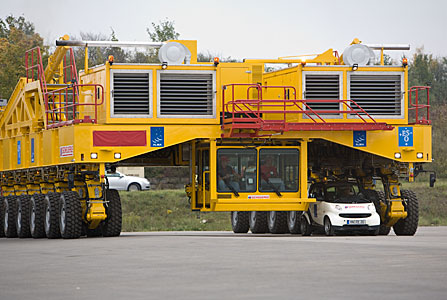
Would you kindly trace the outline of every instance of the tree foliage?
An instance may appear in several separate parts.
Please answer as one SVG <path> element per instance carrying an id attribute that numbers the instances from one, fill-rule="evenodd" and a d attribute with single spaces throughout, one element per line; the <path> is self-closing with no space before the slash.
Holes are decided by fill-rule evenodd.
<path id="1" fill-rule="evenodd" d="M 167 19 L 163 21 L 158 22 L 160 23 L 156 25 L 153 21 L 151 24 L 153 29 L 147 28 L 146 29 L 146 30 L 152 42 L 164 42 L 170 40 L 176 40 L 178 39 L 180 35 L 175 29 L 174 22 Z"/>
<path id="2" fill-rule="evenodd" d="M 43 45 L 43 38 L 37 33 L 35 31 L 34 25 L 22 16 L 17 18 L 11 15 L 4 19 L 0 19 L 0 98 L 9 98 L 18 80 L 21 76 L 25 76 L 25 52 L 30 49 L 36 47 L 40 47 L 43 55 L 43 61 L 45 64 L 46 53 L 46 49 Z"/>

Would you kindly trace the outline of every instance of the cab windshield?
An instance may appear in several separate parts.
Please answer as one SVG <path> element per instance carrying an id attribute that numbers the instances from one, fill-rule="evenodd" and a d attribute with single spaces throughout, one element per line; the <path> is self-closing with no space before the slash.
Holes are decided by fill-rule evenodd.
<path id="1" fill-rule="evenodd" d="M 299 151 L 296 149 L 261 149 L 259 157 L 260 161 L 259 177 L 260 175 L 259 188 L 260 192 L 298 192 L 298 171 Z"/>

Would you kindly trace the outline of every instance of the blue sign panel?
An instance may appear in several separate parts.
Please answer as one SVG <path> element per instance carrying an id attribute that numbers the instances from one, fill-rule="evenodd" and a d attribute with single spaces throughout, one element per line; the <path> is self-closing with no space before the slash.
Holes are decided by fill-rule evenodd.
<path id="1" fill-rule="evenodd" d="M 17 164 L 21 164 L 21 141 L 17 141 Z"/>
<path id="2" fill-rule="evenodd" d="M 399 127 L 398 130 L 398 135 L 399 147 L 412 147 L 413 145 L 413 128 L 411 127 Z"/>
<path id="3" fill-rule="evenodd" d="M 31 163 L 34 163 L 35 161 L 35 151 L 34 142 L 34 138 L 31 138 Z"/>
<path id="4" fill-rule="evenodd" d="M 151 147 L 164 147 L 164 127 L 151 127 L 150 133 L 151 131 L 151 138 L 150 136 L 151 142 Z"/>
<path id="5" fill-rule="evenodd" d="M 353 146 L 356 147 L 366 147 L 366 131 L 354 131 L 353 134 Z"/>

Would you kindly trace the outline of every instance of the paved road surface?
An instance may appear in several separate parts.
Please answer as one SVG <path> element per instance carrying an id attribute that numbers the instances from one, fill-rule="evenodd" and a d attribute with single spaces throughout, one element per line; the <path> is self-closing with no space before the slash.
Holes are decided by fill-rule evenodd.
<path id="1" fill-rule="evenodd" d="M 84 238 L 77 240 L 38 240 L 0 239 L 0 300 L 19 299 L 276 299 L 447 299 L 447 227 L 420 228 L 415 237 L 362 237 L 358 236 L 330 237 L 318 236 L 306 237 L 286 235 L 238 235 L 228 232 L 171 232 L 125 233 L 120 238 Z"/>

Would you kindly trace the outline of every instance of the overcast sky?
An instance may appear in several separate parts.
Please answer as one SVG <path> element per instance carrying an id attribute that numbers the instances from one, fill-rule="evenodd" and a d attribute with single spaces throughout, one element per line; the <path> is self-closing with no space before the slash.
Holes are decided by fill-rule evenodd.
<path id="1" fill-rule="evenodd" d="M 424 46 L 426 52 L 441 56 L 447 56 L 447 0 L 368 1 L 358 0 L 348 1 L 320 0 L 302 1 L 270 0 L 244 1 L 190 0 L 186 1 L 174 0 L 89 0 L 43 0 L 39 1 L 21 0 L 1 0 L 0 11 L 0 18 L 4 18 L 11 13 L 15 16 L 23 15 L 35 24 L 37 30 L 45 39 L 46 43 L 54 44 L 56 38 L 65 34 L 80 36 L 80 32 L 104 33 L 109 36 L 112 27 L 120 41 L 137 41 L 149 39 L 145 29 L 153 22 L 157 23 L 166 18 L 175 22 L 175 28 L 180 34 L 180 39 L 197 39 L 199 51 L 237 58 L 274 58 L 281 56 L 323 52 L 329 48 L 342 52 L 355 36 L 365 43 L 410 43 L 413 52 L 417 47 Z M 402 51 L 392 56 L 402 56 Z"/>

